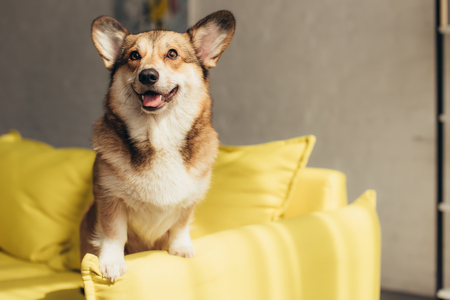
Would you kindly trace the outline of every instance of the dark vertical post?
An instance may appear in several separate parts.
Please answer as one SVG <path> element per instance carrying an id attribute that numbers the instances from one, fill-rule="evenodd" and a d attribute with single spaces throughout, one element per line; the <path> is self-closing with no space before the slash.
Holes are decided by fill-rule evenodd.
<path id="1" fill-rule="evenodd" d="M 444 192 L 444 126 L 442 118 L 444 111 L 444 39 L 443 34 L 439 31 L 440 23 L 441 5 L 440 0 L 436 0 L 436 13 L 435 17 L 436 21 L 435 39 L 436 63 L 436 119 L 437 126 L 436 131 L 436 150 L 437 157 L 436 161 L 437 181 L 437 201 L 436 210 L 437 214 L 436 219 L 436 279 L 436 292 L 443 288 L 443 265 L 444 261 L 443 246 L 444 239 L 443 232 L 443 213 L 439 209 L 439 204 L 443 202 Z"/>

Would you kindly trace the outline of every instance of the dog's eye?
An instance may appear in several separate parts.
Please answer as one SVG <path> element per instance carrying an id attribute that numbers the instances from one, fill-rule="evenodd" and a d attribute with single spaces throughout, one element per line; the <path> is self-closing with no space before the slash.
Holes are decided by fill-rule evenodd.
<path id="1" fill-rule="evenodd" d="M 130 59 L 133 60 L 137 60 L 141 58 L 140 54 L 136 51 L 132 51 L 130 54 Z"/>
<path id="2" fill-rule="evenodd" d="M 173 59 L 177 58 L 178 54 L 176 50 L 172 49 L 168 51 L 167 56 L 168 57 L 171 59 Z"/>

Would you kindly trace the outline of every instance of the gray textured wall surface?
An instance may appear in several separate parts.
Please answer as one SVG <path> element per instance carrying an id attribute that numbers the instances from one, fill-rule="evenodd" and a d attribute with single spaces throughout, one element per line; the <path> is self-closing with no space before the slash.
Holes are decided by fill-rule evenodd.
<path id="1" fill-rule="evenodd" d="M 433 296 L 435 279 L 434 254 L 435 151 L 434 102 L 434 2 L 429 0 L 371 1 L 367 0 L 263 1 L 217 0 L 192 0 L 190 24 L 218 9 L 229 9 L 236 15 L 237 27 L 234 39 L 211 74 L 211 90 L 214 101 L 213 120 L 222 142 L 233 144 L 251 144 L 309 134 L 317 135 L 317 143 L 308 166 L 339 169 L 348 176 L 349 201 L 356 199 L 365 189 L 372 188 L 378 192 L 378 210 L 383 234 L 382 286 L 387 289 Z"/>
<path id="2" fill-rule="evenodd" d="M 30 1 L 19 0 L 15 1 L 2 1 L 0 5 L 0 34 L 1 38 L 0 57 L 0 132 L 4 133 L 11 128 L 17 129 L 26 137 L 42 140 L 55 146 L 90 146 L 91 125 L 101 114 L 102 101 L 108 84 L 108 73 L 91 41 L 90 28 L 92 21 L 100 15 L 112 15 L 113 8 L 110 0 L 82 1 L 66 1 L 50 0 Z"/>

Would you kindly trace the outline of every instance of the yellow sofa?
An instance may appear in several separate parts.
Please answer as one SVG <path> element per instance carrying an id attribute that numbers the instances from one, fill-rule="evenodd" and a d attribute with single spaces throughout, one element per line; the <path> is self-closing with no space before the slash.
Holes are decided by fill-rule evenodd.
<path id="1" fill-rule="evenodd" d="M 271 211 L 270 221 L 244 226 L 232 226 L 225 230 L 205 234 L 208 228 L 193 232 L 196 257 L 189 259 L 172 256 L 163 251 L 150 251 L 126 256 L 127 272 L 114 284 L 101 277 L 97 257 L 89 254 L 84 257 L 80 272 L 69 268 L 77 268 L 72 261 L 76 253 L 58 244 L 57 251 L 65 255 L 49 255 L 50 250 L 46 249 L 27 253 L 26 248 L 16 255 L 12 254 L 14 247 L 7 247 L 0 252 L 0 299 L 85 299 L 80 290 L 83 286 L 87 300 L 115 299 L 278 299 L 331 300 L 379 300 L 380 254 L 380 232 L 375 206 L 375 193 L 369 190 L 351 204 L 347 205 L 345 176 L 339 171 L 304 167 L 308 157 L 301 157 L 294 173 L 294 179 L 289 188 L 289 201 L 282 204 L 284 210 L 270 210 L 266 207 L 261 208 L 261 212 Z M 13 232 L 15 228 L 8 228 L 0 219 L 0 242 L 15 243 Z M 227 149 L 232 157 L 245 157 L 243 153 L 236 154 L 235 149 Z M 87 194 L 82 205 L 92 200 Z M 18 140 L 17 135 L 3 140 Z M 224 158 L 223 165 L 228 166 L 230 161 Z M 75 180 L 74 174 L 70 174 L 70 182 Z M 199 208 L 199 213 L 206 212 L 205 208 Z"/>

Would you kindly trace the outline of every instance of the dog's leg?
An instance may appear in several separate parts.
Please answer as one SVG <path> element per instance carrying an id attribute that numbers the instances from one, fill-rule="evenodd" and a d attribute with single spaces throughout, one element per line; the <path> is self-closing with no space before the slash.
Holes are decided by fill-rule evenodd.
<path id="1" fill-rule="evenodd" d="M 108 202 L 99 200 L 101 208 L 99 209 L 100 219 L 98 224 L 100 227 L 97 234 L 99 238 L 98 243 L 100 245 L 99 254 L 99 262 L 102 273 L 105 278 L 109 278 L 112 282 L 116 281 L 118 277 L 124 274 L 126 270 L 126 266 L 124 258 L 124 247 L 127 240 L 127 217 L 126 208 L 121 199 L 108 200 Z"/>
<path id="2" fill-rule="evenodd" d="M 95 233 L 94 229 L 97 222 L 97 211 L 95 201 L 94 201 L 84 215 L 82 221 L 80 225 L 80 263 L 84 257 L 87 253 L 98 254 L 96 249 L 92 242 L 92 238 Z"/>
<path id="3" fill-rule="evenodd" d="M 189 258 L 194 256 L 194 250 L 190 236 L 189 231 L 189 225 L 195 206 L 185 209 L 182 213 L 179 219 L 169 230 L 169 236 L 168 245 L 169 247 L 168 252 L 173 255 Z"/>

